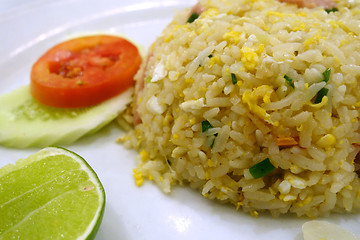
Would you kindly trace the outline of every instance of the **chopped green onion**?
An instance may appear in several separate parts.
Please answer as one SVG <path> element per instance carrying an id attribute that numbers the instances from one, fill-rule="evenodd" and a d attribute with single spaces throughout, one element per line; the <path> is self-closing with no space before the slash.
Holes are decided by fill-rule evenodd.
<path id="1" fill-rule="evenodd" d="M 331 70 L 330 68 L 327 68 L 322 74 L 324 78 L 323 80 L 324 82 L 328 82 L 330 78 Z"/>
<path id="2" fill-rule="evenodd" d="M 207 56 L 209 57 L 207 58 L 212 58 L 214 56 L 211 54 Z"/>
<path id="3" fill-rule="evenodd" d="M 210 129 L 214 127 L 210 124 L 210 122 L 206 120 L 202 122 L 202 132 L 205 132 Z M 210 148 L 213 148 L 215 141 L 215 140 L 218 135 L 218 133 L 216 133 L 212 136 L 209 137 L 213 137 L 212 141 L 210 145 Z"/>
<path id="4" fill-rule="evenodd" d="M 294 84 L 293 83 L 293 79 L 286 75 L 284 75 L 284 79 L 286 80 L 287 84 L 293 88 L 295 88 Z"/>
<path id="5" fill-rule="evenodd" d="M 210 124 L 210 122 L 206 120 L 202 122 L 202 132 L 205 132 L 209 129 L 214 127 Z"/>
<path id="6" fill-rule="evenodd" d="M 210 146 L 210 148 L 213 148 L 215 141 L 215 140 L 218 135 L 218 133 L 214 134 L 214 137 Z"/>
<path id="7" fill-rule="evenodd" d="M 210 148 L 213 148 L 215 141 L 216 138 L 214 137 L 212 142 L 210 146 Z"/>
<path id="8" fill-rule="evenodd" d="M 145 79 L 145 81 L 146 83 L 150 83 L 152 78 L 151 76 L 147 76 Z"/>
<path id="9" fill-rule="evenodd" d="M 195 11 L 194 14 L 193 12 L 189 18 L 188 18 L 187 22 L 190 23 L 194 22 L 199 16 Z"/>
<path id="10" fill-rule="evenodd" d="M 328 91 L 328 89 L 326 88 L 322 88 L 317 94 L 316 98 L 314 102 L 316 104 L 321 103 L 323 97 L 327 95 Z"/>
<path id="11" fill-rule="evenodd" d="M 235 74 L 233 73 L 231 73 L 232 82 L 234 85 L 237 84 L 237 79 Z"/>
<path id="12" fill-rule="evenodd" d="M 260 162 L 249 168 L 250 174 L 256 179 L 260 178 L 268 174 L 274 170 L 275 168 L 270 161 L 270 160 L 271 159 L 267 158 L 266 159 Z"/>
<path id="13" fill-rule="evenodd" d="M 206 120 L 202 122 L 202 132 L 205 132 L 210 129 L 214 127 L 210 124 L 210 122 Z M 213 137 L 212 141 L 210 145 L 211 148 L 213 148 L 215 141 L 215 140 L 218 135 L 218 133 L 216 133 L 212 136 L 209 137 Z"/>
<path id="14" fill-rule="evenodd" d="M 338 11 L 338 9 L 334 7 L 331 9 L 323 9 L 329 14 L 330 12 L 334 12 Z"/>

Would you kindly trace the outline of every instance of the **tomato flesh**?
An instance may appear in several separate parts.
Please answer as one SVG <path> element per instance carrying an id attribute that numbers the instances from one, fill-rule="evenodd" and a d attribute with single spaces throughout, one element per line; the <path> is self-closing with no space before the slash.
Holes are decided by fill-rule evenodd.
<path id="1" fill-rule="evenodd" d="M 135 84 L 133 78 L 138 70 L 141 63 L 141 57 L 136 47 L 124 38 L 104 35 L 93 36 L 77 38 L 59 44 L 50 49 L 41 57 L 36 61 L 32 68 L 31 75 L 31 92 L 33 97 L 38 101 L 44 104 L 52 107 L 71 108 L 75 108 L 91 106 L 99 103 L 119 94 Z"/>

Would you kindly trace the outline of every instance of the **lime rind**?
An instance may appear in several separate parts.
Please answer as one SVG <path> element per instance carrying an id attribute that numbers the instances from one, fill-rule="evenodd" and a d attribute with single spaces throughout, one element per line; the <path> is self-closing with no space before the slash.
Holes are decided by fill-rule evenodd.
<path id="1" fill-rule="evenodd" d="M 68 145 L 85 136 L 96 132 L 112 121 L 124 110 L 132 98 L 133 87 L 120 94 L 93 107 L 77 109 L 60 109 L 48 107 L 40 104 L 33 99 L 30 92 L 30 88 L 27 84 L 13 91 L 0 96 L 0 145 L 17 148 L 38 147 L 45 147 L 53 145 Z"/>
<path id="2" fill-rule="evenodd" d="M 86 228 L 80 235 L 77 239 L 92 239 L 95 237 L 101 223 L 104 212 L 105 206 L 105 192 L 103 187 L 97 175 L 91 167 L 82 157 L 75 153 L 63 148 L 59 147 L 50 147 L 43 149 L 33 155 L 30 156 L 26 159 L 22 159 L 18 160 L 15 164 L 9 164 L 2 168 L 0 168 L 0 178 L 15 171 L 25 168 L 30 165 L 36 162 L 52 156 L 65 156 L 70 158 L 74 161 L 80 166 L 79 171 L 85 173 L 88 177 L 88 181 L 92 183 L 95 187 L 98 198 L 98 202 L 96 211 L 92 220 L 88 224 Z M 0 239 L 2 239 L 1 235 Z"/>
<path id="3" fill-rule="evenodd" d="M 80 165 L 83 170 L 88 173 L 91 182 L 92 182 L 96 185 L 96 189 L 98 189 L 99 197 L 99 205 L 101 206 L 96 213 L 94 218 L 82 235 L 77 238 L 78 240 L 85 239 L 90 240 L 94 238 L 102 222 L 98 220 L 102 218 L 104 213 L 106 197 L 105 199 L 105 192 L 103 187 L 97 175 L 91 167 L 82 157 L 75 153 L 71 151 L 61 147 L 49 147 L 40 151 L 39 153 L 47 154 L 47 156 L 62 154 L 70 157 L 77 161 Z"/>
<path id="4" fill-rule="evenodd" d="M 99 205 L 102 205 L 101 206 L 96 213 L 94 219 L 82 235 L 78 237 L 78 240 L 82 239 L 86 239 L 89 240 L 94 238 L 102 222 L 98 220 L 102 218 L 104 213 L 106 200 L 105 193 L 104 189 L 97 175 L 91 167 L 82 157 L 75 153 L 64 148 L 60 147 L 50 147 L 47 149 L 57 149 L 59 153 L 63 152 L 66 155 L 71 157 L 79 162 L 81 167 L 84 171 L 88 173 L 91 182 L 92 182 L 96 185 L 96 189 L 98 189 L 99 197 Z"/>

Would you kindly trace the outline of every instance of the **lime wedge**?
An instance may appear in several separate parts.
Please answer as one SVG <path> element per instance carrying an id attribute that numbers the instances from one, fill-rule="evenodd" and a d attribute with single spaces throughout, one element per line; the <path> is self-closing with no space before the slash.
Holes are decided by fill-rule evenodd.
<path id="1" fill-rule="evenodd" d="M 96 174 L 83 158 L 74 153 L 62 148 L 54 147 L 48 147 L 24 159 L 18 160 L 15 165 L 9 164 L 0 169 L 0 239 L 94 239 L 103 217 L 105 202 L 105 193 L 103 187 Z"/>

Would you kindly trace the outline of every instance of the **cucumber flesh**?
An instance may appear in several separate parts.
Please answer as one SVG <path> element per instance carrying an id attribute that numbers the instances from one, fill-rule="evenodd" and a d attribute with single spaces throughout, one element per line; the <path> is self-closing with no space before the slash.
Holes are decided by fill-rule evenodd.
<path id="1" fill-rule="evenodd" d="M 118 116 L 118 114 L 125 110 L 126 106 L 132 99 L 133 87 L 124 92 L 98 105 L 86 108 L 69 109 L 55 108 L 46 106 L 39 103 L 31 96 L 29 84 L 0 96 L 0 145 L 17 148 L 38 147 L 45 147 L 51 145 L 66 145 L 74 142 L 85 135 L 94 133 L 109 123 Z"/>

